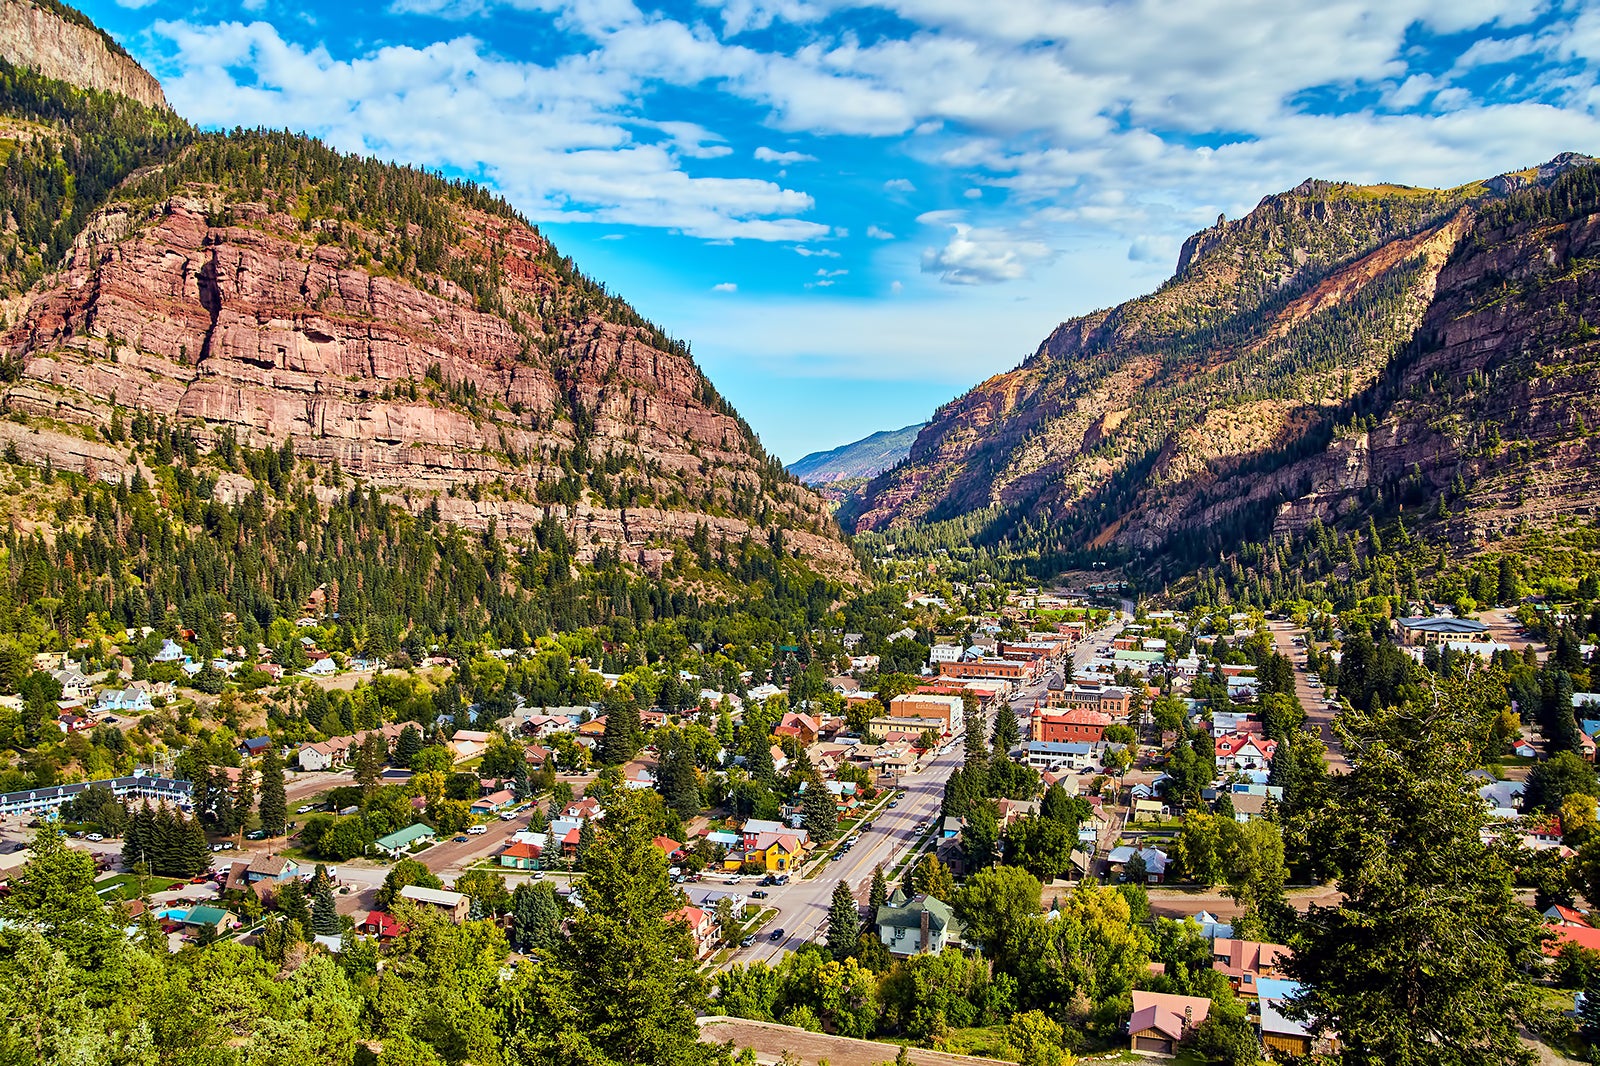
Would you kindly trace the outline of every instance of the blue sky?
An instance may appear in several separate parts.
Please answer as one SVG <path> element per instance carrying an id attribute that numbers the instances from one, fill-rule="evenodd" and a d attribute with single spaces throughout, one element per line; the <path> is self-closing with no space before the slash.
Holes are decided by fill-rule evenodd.
<path id="1" fill-rule="evenodd" d="M 1600 5 L 1542 0 L 736 0 L 719 3 L 636 0 L 361 0 L 306 5 L 260 0 L 100 0 L 81 5 L 158 75 L 177 110 L 205 126 L 263 125 L 309 131 L 338 146 L 469 175 L 500 190 L 585 268 L 691 346 L 708 374 L 784 460 L 924 419 L 940 403 L 1024 359 L 1060 320 L 1152 289 L 1169 274 L 1184 236 L 1308 177 L 1447 186 L 1540 162 L 1563 150 L 1600 153 Z"/>

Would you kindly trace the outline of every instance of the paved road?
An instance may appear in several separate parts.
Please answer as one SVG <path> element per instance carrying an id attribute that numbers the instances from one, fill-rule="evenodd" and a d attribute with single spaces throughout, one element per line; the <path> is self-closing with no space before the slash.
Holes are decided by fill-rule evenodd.
<path id="1" fill-rule="evenodd" d="M 1308 725 L 1318 731 L 1326 748 L 1325 762 L 1330 772 L 1345 773 L 1351 768 L 1330 725 L 1337 711 L 1327 706 L 1329 696 L 1326 688 L 1313 688 L 1310 684 L 1309 675 L 1305 669 L 1305 649 L 1292 644 L 1293 637 L 1306 635 L 1304 630 L 1296 629 L 1290 621 L 1275 620 L 1268 623 L 1278 651 L 1296 663 L 1295 678 L 1296 693 L 1308 717 Z"/>

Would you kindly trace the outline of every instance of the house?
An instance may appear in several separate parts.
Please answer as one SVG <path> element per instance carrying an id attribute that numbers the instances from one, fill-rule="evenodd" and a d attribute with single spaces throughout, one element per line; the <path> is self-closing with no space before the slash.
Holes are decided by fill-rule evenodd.
<path id="1" fill-rule="evenodd" d="M 384 911 L 372 910 L 355 927 L 358 933 L 377 937 L 380 941 L 392 939 L 404 933 L 407 929 L 391 915 Z"/>
<path id="2" fill-rule="evenodd" d="M 486 751 L 490 734 L 484 731 L 470 730 L 458 730 L 450 740 L 448 746 L 453 754 L 455 761 L 459 762 L 480 756 Z"/>
<path id="3" fill-rule="evenodd" d="M 480 798 L 471 805 L 470 809 L 472 814 L 485 815 L 493 814 L 516 803 L 516 797 L 513 791 L 506 789 L 502 789 Z"/>
<path id="4" fill-rule="evenodd" d="M 242 740 L 237 747 L 240 754 L 248 757 L 261 756 L 272 747 L 270 737 L 260 736 Z"/>
<path id="5" fill-rule="evenodd" d="M 817 721 L 809 715 L 789 711 L 774 730 L 774 735 L 781 737 L 789 736 L 798 739 L 803 746 L 809 746 L 816 742 L 819 729 Z"/>
<path id="6" fill-rule="evenodd" d="M 413 885 L 408 885 L 401 888 L 400 897 L 421 907 L 432 908 L 447 916 L 454 924 L 460 924 L 466 920 L 471 904 L 470 898 L 462 893 Z"/>
<path id="7" fill-rule="evenodd" d="M 1477 793 L 1489 807 L 1496 818 L 1506 820 L 1513 819 L 1519 816 L 1524 803 L 1525 783 L 1517 781 L 1493 781 L 1478 788 Z"/>
<path id="8" fill-rule="evenodd" d="M 789 830 L 779 833 L 765 833 L 758 835 L 754 848 L 746 847 L 744 860 L 761 862 L 769 873 L 779 873 L 791 871 L 803 858 L 805 845 L 805 834 L 803 830 Z"/>
<path id="9" fill-rule="evenodd" d="M 1292 954 L 1289 948 L 1282 945 L 1218 937 L 1213 944 L 1213 969 L 1225 974 L 1237 993 L 1243 997 L 1252 998 L 1257 995 L 1257 981 L 1261 978 L 1278 976 L 1280 963 Z"/>
<path id="10" fill-rule="evenodd" d="M 761 835 L 788 831 L 788 827 L 783 822 L 753 818 L 747 820 L 741 828 L 743 836 L 742 845 L 746 848 L 755 848 L 757 840 Z"/>
<path id="11" fill-rule="evenodd" d="M 1169 808 L 1156 799 L 1144 798 L 1134 800 L 1132 806 L 1132 820 L 1136 822 L 1142 820 L 1159 821 L 1168 817 L 1170 813 Z"/>
<path id="12" fill-rule="evenodd" d="M 202 929 L 208 929 L 215 933 L 222 933 L 234 928 L 239 924 L 237 919 L 227 910 L 215 906 L 202 905 L 191 908 L 182 920 L 182 924 Z"/>
<path id="13" fill-rule="evenodd" d="M 252 859 L 244 877 L 248 883 L 264 881 L 282 882 L 299 876 L 300 868 L 295 861 L 285 856 L 269 854 Z"/>
<path id="14" fill-rule="evenodd" d="M 150 693 L 139 686 L 130 686 L 126 688 L 101 691 L 95 707 L 96 713 L 118 713 L 141 714 L 154 708 Z"/>
<path id="15" fill-rule="evenodd" d="M 1233 806 L 1235 821 L 1244 823 L 1263 816 L 1268 804 L 1273 798 L 1265 793 L 1232 793 L 1229 798 Z"/>
<path id="16" fill-rule="evenodd" d="M 1248 733 L 1241 732 L 1215 739 L 1216 766 L 1219 772 L 1230 770 L 1269 769 L 1277 747 L 1276 741 Z"/>
<path id="17" fill-rule="evenodd" d="M 1488 627 L 1482 622 L 1445 615 L 1430 617 L 1401 617 L 1396 622 L 1397 634 L 1404 643 L 1414 645 L 1437 644 L 1445 640 L 1481 639 L 1488 633 Z"/>
<path id="18" fill-rule="evenodd" d="M 704 958 L 715 948 L 718 936 L 718 928 L 714 912 L 697 907 L 686 906 L 666 915 L 666 922 L 682 922 L 687 928 L 695 944 L 697 958 Z"/>
<path id="19" fill-rule="evenodd" d="M 1311 1055 L 1315 1041 L 1314 1036 L 1308 1027 L 1308 1023 L 1289 1018 L 1283 1014 L 1283 1000 L 1261 999 L 1260 1004 L 1260 1027 L 1263 1046 L 1271 1057 L 1276 1058 L 1304 1059 Z"/>
<path id="20" fill-rule="evenodd" d="M 906 957 L 922 954 L 938 954 L 943 950 L 953 931 L 953 912 L 947 904 L 925 894 L 908 899 L 898 888 L 889 903 L 879 908 L 874 920 L 882 943 L 892 955 Z"/>
<path id="21" fill-rule="evenodd" d="M 1146 882 L 1153 884 L 1163 883 L 1168 860 L 1167 854 L 1159 848 L 1148 847 L 1141 850 L 1125 845 L 1113 849 L 1107 857 L 1108 865 L 1113 868 L 1123 867 L 1137 855 L 1143 860 L 1146 870 Z"/>
<path id="22" fill-rule="evenodd" d="M 379 838 L 375 843 L 376 848 L 393 858 L 398 858 L 409 852 L 414 845 L 420 842 L 431 842 L 437 839 L 437 832 L 431 827 L 422 823 L 416 823 Z"/>
<path id="23" fill-rule="evenodd" d="M 155 663 L 176 663 L 184 661 L 187 657 L 180 646 L 169 639 L 165 639 L 161 648 L 153 658 Z"/>
<path id="24" fill-rule="evenodd" d="M 301 672 L 305 675 L 312 677 L 324 677 L 334 675 L 337 671 L 337 665 L 331 657 L 324 657 L 314 661 Z"/>
<path id="25" fill-rule="evenodd" d="M 631 790 L 648 790 L 654 788 L 656 783 L 654 774 L 646 767 L 637 767 L 628 771 L 624 778 L 624 786 Z"/>
<path id="26" fill-rule="evenodd" d="M 348 745 L 332 741 L 305 744 L 297 753 L 297 761 L 301 771 L 326 771 L 343 764 L 347 756 Z"/>
<path id="27" fill-rule="evenodd" d="M 569 804 L 562 812 L 562 818 L 569 820 L 586 821 L 601 821 L 606 815 L 598 800 L 592 797 L 585 797 Z"/>
<path id="28" fill-rule="evenodd" d="M 94 722 L 90 719 L 73 714 L 66 713 L 58 716 L 57 724 L 61 731 L 68 734 L 87 731 L 93 728 Z"/>
<path id="29" fill-rule="evenodd" d="M 665 836 L 657 836 L 652 841 L 652 845 L 659 849 L 670 859 L 677 855 L 681 852 L 683 845 L 677 841 Z"/>
<path id="30" fill-rule="evenodd" d="M 1557 925 L 1576 927 L 1589 927 L 1589 922 L 1583 913 L 1559 904 L 1554 904 L 1541 913 L 1545 918 Z"/>
<path id="31" fill-rule="evenodd" d="M 91 685 L 87 678 L 78 670 L 69 668 L 53 671 L 51 675 L 61 687 L 63 700 L 87 700 L 92 693 Z"/>
<path id="32" fill-rule="evenodd" d="M 1134 990 L 1132 994 L 1132 1011 L 1128 1024 L 1131 1049 L 1136 1053 L 1164 1056 L 1174 1056 L 1179 1045 L 1194 1028 L 1202 1024 L 1209 1013 L 1211 1002 L 1208 998 L 1176 995 Z"/>
<path id="33" fill-rule="evenodd" d="M 1027 759 L 1028 765 L 1041 770 L 1057 770 L 1063 768 L 1077 770 L 1103 765 L 1104 746 L 1085 741 L 1057 742 L 1034 740 L 1027 744 Z"/>
<path id="34" fill-rule="evenodd" d="M 499 865 L 505 868 L 524 870 L 532 870 L 539 869 L 543 849 L 542 845 L 514 840 L 503 849 L 499 856 Z"/>

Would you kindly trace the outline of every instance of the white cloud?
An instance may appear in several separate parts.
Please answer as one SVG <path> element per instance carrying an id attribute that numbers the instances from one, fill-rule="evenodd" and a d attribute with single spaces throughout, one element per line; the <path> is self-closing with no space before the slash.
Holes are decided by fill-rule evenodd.
<path id="1" fill-rule="evenodd" d="M 828 235 L 828 225 L 798 217 L 813 209 L 812 196 L 763 179 L 694 176 L 680 162 L 685 158 L 714 158 L 732 153 L 717 135 L 690 122 L 639 120 L 627 113 L 635 87 L 632 74 L 592 62 L 588 55 L 568 55 L 545 65 L 509 61 L 490 54 L 471 36 L 417 48 L 390 45 L 347 60 L 285 40 L 270 24 L 157 22 L 154 31 L 170 45 L 178 75 L 163 80 L 168 97 L 184 115 L 205 125 L 261 124 L 314 131 L 339 147 L 431 166 L 452 167 L 490 179 L 534 219 L 565 218 L 658 227 L 708 239 L 800 241 Z"/>
<path id="2" fill-rule="evenodd" d="M 1019 237 L 1003 230 L 976 228 L 959 223 L 953 225 L 954 234 L 942 249 L 925 249 L 922 259 L 922 272 L 938 275 L 939 280 L 948 284 L 977 285 L 1020 280 L 1035 266 L 1053 258 L 1055 253 L 1044 241 Z"/>
<path id="3" fill-rule="evenodd" d="M 812 248 L 804 246 L 798 246 L 793 249 L 795 253 L 803 257 L 839 258 L 840 253 L 834 250 L 826 248 Z"/>
<path id="4" fill-rule="evenodd" d="M 757 161 L 782 164 L 786 165 L 803 162 L 815 162 L 817 157 L 797 151 L 778 151 L 761 145 L 754 150 L 753 156 Z"/>
<path id="5" fill-rule="evenodd" d="M 903 178 L 895 178 L 884 181 L 883 188 L 888 192 L 910 193 L 916 191 L 916 187 L 910 180 Z"/>
<path id="6" fill-rule="evenodd" d="M 866 235 L 870 238 L 876 240 L 890 241 L 895 239 L 895 234 L 874 224 L 869 224 L 866 231 Z"/>
<path id="7" fill-rule="evenodd" d="M 849 269 L 838 269 L 830 271 L 824 268 L 816 271 L 816 276 L 822 278 L 829 278 L 843 276 L 849 273 Z"/>
<path id="8" fill-rule="evenodd" d="M 156 0 L 115 0 L 116 4 L 120 7 L 127 9 L 138 10 L 149 6 L 156 2 Z"/>
<path id="9" fill-rule="evenodd" d="M 736 283 L 726 282 L 713 285 L 711 291 L 719 293 L 736 293 L 738 288 Z"/>

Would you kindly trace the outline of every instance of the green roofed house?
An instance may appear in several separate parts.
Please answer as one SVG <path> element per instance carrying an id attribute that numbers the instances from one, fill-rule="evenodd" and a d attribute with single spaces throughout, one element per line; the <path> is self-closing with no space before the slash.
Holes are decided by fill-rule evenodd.
<path id="1" fill-rule="evenodd" d="M 202 905 L 191 908 L 183 920 L 183 924 L 192 926 L 209 928 L 218 933 L 225 932 L 237 926 L 237 921 L 229 911 L 218 907 L 207 905 Z"/>
<path id="2" fill-rule="evenodd" d="M 374 845 L 381 851 L 394 858 L 402 856 L 418 842 L 436 840 L 437 834 L 433 828 L 425 824 L 416 823 L 379 838 Z"/>
<path id="3" fill-rule="evenodd" d="M 897 889 L 887 905 L 880 907 L 875 919 L 881 941 L 893 955 L 905 957 L 924 953 L 939 954 L 950 939 L 958 939 L 950 906 L 928 895 L 919 895 L 908 900 L 901 889 Z"/>

